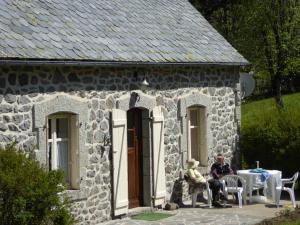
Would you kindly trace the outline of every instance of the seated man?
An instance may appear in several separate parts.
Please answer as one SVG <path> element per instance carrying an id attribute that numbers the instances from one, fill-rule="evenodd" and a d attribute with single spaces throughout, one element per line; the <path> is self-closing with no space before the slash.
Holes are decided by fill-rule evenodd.
<path id="1" fill-rule="evenodd" d="M 206 180 L 196 169 L 199 164 L 199 161 L 194 160 L 196 159 L 192 159 L 188 161 L 188 169 L 187 173 L 189 181 L 189 192 L 190 194 L 196 191 L 201 192 L 206 188 Z"/>
<path id="2" fill-rule="evenodd" d="M 213 178 L 214 179 L 209 180 L 209 184 L 211 191 L 212 189 L 212 194 L 213 200 L 212 205 L 216 207 L 222 207 L 222 206 L 219 201 L 220 199 L 220 191 L 222 187 L 222 184 L 220 180 L 223 176 L 230 174 L 233 174 L 233 172 L 229 165 L 224 163 L 224 158 L 222 154 L 220 153 L 219 153 L 216 158 L 216 162 L 212 165 L 211 170 L 211 174 Z"/>

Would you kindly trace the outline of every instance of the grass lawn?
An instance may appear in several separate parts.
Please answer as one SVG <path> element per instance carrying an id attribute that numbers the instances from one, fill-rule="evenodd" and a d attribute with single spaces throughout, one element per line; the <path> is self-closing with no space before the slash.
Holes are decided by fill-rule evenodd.
<path id="1" fill-rule="evenodd" d="M 299 220 L 292 222 L 279 224 L 282 225 L 300 225 L 300 219 Z"/>
<path id="2" fill-rule="evenodd" d="M 273 98 L 269 98 L 267 99 L 261 100 L 242 104 L 242 125 L 251 123 L 253 121 L 260 120 L 262 116 L 263 117 L 269 117 L 271 113 L 272 114 L 277 114 L 278 111 L 276 106 L 275 99 Z M 283 100 L 286 110 L 289 111 L 300 110 L 300 93 L 294 93 L 296 94 L 287 95 L 283 96 Z"/>
<path id="3" fill-rule="evenodd" d="M 166 213 L 150 212 L 146 212 L 148 213 L 142 213 L 131 217 L 132 219 L 137 220 L 138 220 L 155 221 L 167 218 L 174 215 Z"/>

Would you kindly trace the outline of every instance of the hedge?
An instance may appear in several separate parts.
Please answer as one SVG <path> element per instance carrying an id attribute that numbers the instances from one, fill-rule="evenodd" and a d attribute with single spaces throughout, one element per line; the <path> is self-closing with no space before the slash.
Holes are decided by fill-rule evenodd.
<path id="1" fill-rule="evenodd" d="M 47 171 L 35 160 L 21 153 L 12 145 L 8 145 L 4 149 L 0 149 L 0 225 L 63 225 L 69 225 L 74 224 L 74 220 L 68 209 L 69 205 L 68 200 L 58 194 L 65 190 L 64 176 L 62 171 Z"/>
<path id="2" fill-rule="evenodd" d="M 299 94 L 288 97 L 285 102 L 286 103 L 286 107 L 285 111 L 279 111 L 276 107 L 273 99 L 266 101 L 262 101 L 252 105 L 245 109 L 242 120 L 241 139 L 241 147 L 243 158 L 243 168 L 252 168 L 256 166 L 255 161 L 260 161 L 260 167 L 268 169 L 277 169 L 283 171 L 283 177 L 291 176 L 297 171 L 299 171 L 300 163 L 300 113 Z"/>

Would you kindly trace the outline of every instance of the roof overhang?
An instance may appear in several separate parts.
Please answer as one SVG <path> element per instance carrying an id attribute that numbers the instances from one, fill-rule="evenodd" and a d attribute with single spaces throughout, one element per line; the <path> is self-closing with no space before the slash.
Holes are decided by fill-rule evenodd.
<path id="1" fill-rule="evenodd" d="M 116 67 L 133 66 L 246 66 L 251 64 L 248 62 L 155 62 L 133 61 L 101 61 L 79 60 L 53 60 L 33 59 L 0 59 L 0 65 L 30 65 L 35 66 L 42 65 L 46 65 L 69 66 L 112 66 Z"/>

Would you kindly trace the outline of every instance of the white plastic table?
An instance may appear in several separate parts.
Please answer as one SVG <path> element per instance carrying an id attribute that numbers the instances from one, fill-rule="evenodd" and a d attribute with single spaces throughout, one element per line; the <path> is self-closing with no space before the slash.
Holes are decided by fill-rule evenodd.
<path id="1" fill-rule="evenodd" d="M 257 201 L 262 202 L 266 202 L 271 201 L 276 204 L 276 186 L 280 185 L 281 182 L 282 172 L 277 170 L 266 170 L 270 175 L 270 176 L 266 181 L 262 182 L 261 181 L 261 173 L 258 173 L 250 172 L 250 170 L 239 170 L 238 169 L 237 174 L 242 177 L 246 180 L 246 190 L 245 195 L 249 194 L 249 199 L 250 203 L 256 200 L 252 195 L 253 187 L 257 184 L 263 184 L 264 188 L 264 198 L 263 198 Z"/>

